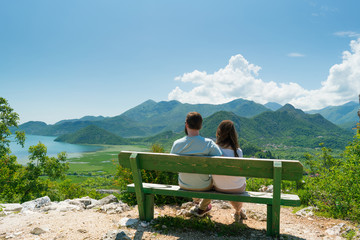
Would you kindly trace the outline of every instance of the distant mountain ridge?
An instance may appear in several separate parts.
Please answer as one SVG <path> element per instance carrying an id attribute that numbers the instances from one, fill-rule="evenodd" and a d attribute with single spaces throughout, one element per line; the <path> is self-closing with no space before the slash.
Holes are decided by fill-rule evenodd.
<path id="1" fill-rule="evenodd" d="M 233 120 L 239 136 L 251 142 L 256 142 L 261 145 L 268 144 L 283 144 L 289 146 L 318 147 L 320 143 L 325 143 L 325 146 L 333 148 L 344 148 L 352 138 L 353 134 L 339 127 L 327 120 L 319 114 L 307 114 L 299 109 L 295 109 L 291 104 L 287 104 L 275 112 L 265 112 L 251 118 L 246 118 L 238 116 L 231 112 L 218 112 L 207 118 L 201 131 L 201 134 L 208 137 L 214 138 L 216 128 L 221 121 L 225 119 Z"/>
<path id="2" fill-rule="evenodd" d="M 307 111 L 307 113 L 318 113 L 320 114 L 330 121 L 346 129 L 350 130 L 355 127 L 357 122 L 359 122 L 359 118 L 357 114 L 357 112 L 359 108 L 359 104 L 355 102 L 352 101 L 347 103 L 340 106 L 329 106 L 323 109 Z"/>
<path id="3" fill-rule="evenodd" d="M 269 102 L 264 105 L 264 106 L 274 111 L 275 111 L 281 108 L 283 106 L 275 102 Z"/>
<path id="4" fill-rule="evenodd" d="M 79 119 L 74 119 L 62 120 L 54 124 L 57 125 L 67 122 L 85 121 L 99 121 L 103 120 L 107 118 L 108 118 L 110 117 L 96 116 L 85 116 Z"/>
<path id="5" fill-rule="evenodd" d="M 217 112 L 204 119 L 203 126 L 200 133 L 203 136 L 215 139 L 215 135 L 217 127 L 221 121 L 227 119 L 233 121 L 237 130 L 239 137 L 250 143 L 263 146 L 269 144 L 317 148 L 320 143 L 324 143 L 326 147 L 335 148 L 344 148 L 351 139 L 353 135 L 349 132 L 339 127 L 327 120 L 319 114 L 308 114 L 299 109 L 294 108 L 291 104 L 286 104 L 275 112 L 267 111 L 250 118 L 241 117 L 232 112 L 222 111 Z M 168 148 L 170 148 L 174 140 L 184 136 L 183 131 L 176 133 L 172 131 L 164 131 L 153 136 L 140 138 L 122 138 L 96 126 L 92 125 L 79 130 L 74 133 L 64 135 L 57 138 L 58 141 L 63 141 L 71 143 L 106 144 L 149 144 L 158 143 Z"/>
<path id="6" fill-rule="evenodd" d="M 179 130 L 183 128 L 183 123 L 188 112 L 195 111 L 200 113 L 205 118 L 218 111 L 229 111 L 233 112 L 237 115 L 245 117 L 251 117 L 263 112 L 271 110 L 264 106 L 255 102 L 242 99 L 237 99 L 230 102 L 216 105 L 212 104 L 193 104 L 181 103 L 177 101 L 162 101 L 157 103 L 153 100 L 149 100 L 123 113 L 121 116 L 125 116 L 136 121 L 141 124 L 157 126 L 163 130 Z"/>
<path id="7" fill-rule="evenodd" d="M 204 126 L 200 133 L 214 139 L 217 126 L 223 119 L 231 119 L 236 125 L 240 137 L 250 142 L 260 144 L 284 144 L 288 146 L 295 146 L 318 147 L 319 143 L 324 142 L 328 147 L 343 148 L 351 139 L 353 133 L 344 130 L 327 120 L 321 114 L 309 114 L 288 104 L 274 111 L 260 104 L 242 99 L 238 99 L 227 103 L 218 105 L 206 104 L 184 104 L 177 101 L 166 101 L 156 102 L 150 99 L 116 117 L 97 117 L 87 116 L 80 119 L 63 120 L 53 125 L 48 125 L 42 122 L 28 122 L 20 125 L 20 130 L 25 130 L 27 134 L 61 136 L 57 140 L 75 143 L 84 143 L 113 144 L 123 142 L 123 144 L 157 142 L 169 146 L 171 141 L 183 135 L 184 122 L 186 114 L 191 111 L 196 111 L 201 113 L 204 119 Z M 274 108 L 278 108 L 279 104 L 270 104 Z M 352 108 L 356 104 L 349 104 Z M 96 134 L 102 137 L 97 139 Z"/>
<path id="8" fill-rule="evenodd" d="M 154 135 L 168 130 L 175 131 L 179 131 L 183 128 L 183 124 L 186 114 L 191 111 L 196 111 L 201 113 L 204 118 L 218 111 L 222 110 L 231 111 L 240 116 L 249 117 L 256 115 L 262 112 L 271 110 L 256 102 L 241 99 L 237 99 L 228 103 L 216 105 L 208 104 L 184 104 L 177 101 L 165 101 L 157 102 L 149 100 L 127 111 L 120 115 L 113 117 L 93 117 L 89 116 L 78 119 L 65 120 L 58 122 L 53 125 L 48 125 L 42 122 L 30 122 L 20 125 L 19 128 L 29 134 L 42 135 L 59 136 L 64 134 L 73 133 L 81 129 L 90 125 L 94 125 L 98 127 L 122 137 L 144 137 Z"/>

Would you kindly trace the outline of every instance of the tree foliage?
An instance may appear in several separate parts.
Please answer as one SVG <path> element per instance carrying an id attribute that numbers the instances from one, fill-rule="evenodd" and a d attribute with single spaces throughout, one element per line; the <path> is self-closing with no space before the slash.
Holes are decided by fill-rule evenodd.
<path id="1" fill-rule="evenodd" d="M 360 221 L 360 130 L 359 127 L 353 140 L 346 148 L 341 159 L 333 158 L 330 154 L 332 150 L 322 147 L 322 153 L 316 156 L 308 156 L 307 163 L 309 167 L 309 175 L 305 180 L 305 187 L 302 196 L 303 200 L 309 204 L 317 206 L 319 210 L 333 217 Z"/>
<path id="2" fill-rule="evenodd" d="M 146 170 L 146 171 L 142 169 L 141 172 L 143 182 L 152 183 L 157 183 L 174 185 L 178 184 L 178 173 L 160 171 L 152 170 Z M 131 169 L 125 168 L 119 165 L 117 170 L 116 177 L 115 175 L 117 185 L 119 185 L 121 190 L 125 190 L 127 185 L 133 182 L 133 178 Z M 185 198 L 176 197 L 160 195 L 155 195 L 155 203 L 158 204 L 181 203 L 185 201 Z M 121 200 L 131 205 L 135 205 L 136 201 L 135 194 L 131 193 L 123 192 L 121 196 Z M 158 144 L 153 144 L 151 147 L 151 152 L 163 153 L 164 151 L 163 147 Z"/>
<path id="3" fill-rule="evenodd" d="M 6 99 L 0 97 L 0 187 L 0 200 L 8 202 L 20 201 L 21 202 L 29 200 L 44 195 L 47 191 L 49 187 L 49 180 L 54 180 L 65 177 L 65 173 L 68 168 L 68 163 L 66 163 L 66 153 L 60 153 L 56 158 L 47 156 L 47 149 L 45 145 L 40 142 L 38 145 L 29 147 L 30 158 L 26 166 L 18 164 L 16 156 L 11 155 L 10 143 L 12 138 L 10 128 L 18 126 L 19 116 L 9 105 Z M 14 141 L 24 146 L 25 138 L 25 133 L 23 132 L 16 131 Z"/>

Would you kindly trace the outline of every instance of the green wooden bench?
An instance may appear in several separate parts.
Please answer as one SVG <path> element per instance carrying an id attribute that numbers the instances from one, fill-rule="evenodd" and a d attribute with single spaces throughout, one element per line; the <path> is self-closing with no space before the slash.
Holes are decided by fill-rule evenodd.
<path id="1" fill-rule="evenodd" d="M 300 198 L 296 195 L 281 193 L 281 180 L 289 180 L 296 181 L 302 179 L 303 167 L 299 161 L 270 159 L 240 158 L 220 157 L 198 156 L 189 156 L 160 153 L 137 152 L 123 151 L 118 154 L 119 164 L 124 167 L 132 169 L 134 183 L 127 186 L 127 191 L 136 193 L 136 197 L 138 205 L 139 219 L 149 221 L 154 218 L 154 194 L 194 198 L 214 199 L 265 204 L 267 205 L 267 234 L 273 236 L 279 235 L 280 225 L 280 205 L 289 206 L 300 206 Z M 214 191 L 208 191 L 204 192 L 183 190 L 175 185 L 143 183 L 140 169 L 174 172 L 226 175 L 273 179 L 273 193 L 259 192 L 252 192 L 248 191 L 240 194 L 231 194 L 221 193 Z"/>

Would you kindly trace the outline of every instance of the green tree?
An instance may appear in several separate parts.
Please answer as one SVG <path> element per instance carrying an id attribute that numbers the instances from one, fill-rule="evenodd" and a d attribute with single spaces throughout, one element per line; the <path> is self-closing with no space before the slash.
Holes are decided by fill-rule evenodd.
<path id="1" fill-rule="evenodd" d="M 176 185 L 178 184 L 178 173 L 158 171 L 154 170 L 141 170 L 141 173 L 143 182 L 154 183 L 158 183 Z M 133 183 L 132 173 L 131 169 L 125 168 L 119 165 L 117 169 L 116 177 L 116 184 L 119 185 L 121 190 L 125 190 L 128 183 Z M 161 195 L 155 195 L 155 203 L 158 204 L 181 203 L 185 201 L 185 198 L 174 197 Z M 136 204 L 135 194 L 131 193 L 124 192 L 120 195 L 121 200 L 131 205 Z M 163 147 L 158 144 L 152 144 L 150 151 L 152 152 L 163 153 L 164 151 Z"/>
<path id="2" fill-rule="evenodd" d="M 21 201 L 26 201 L 36 197 L 39 197 L 45 194 L 49 187 L 49 180 L 53 180 L 65 177 L 65 173 L 68 168 L 68 163 L 66 163 L 66 153 L 60 153 L 57 158 L 47 156 L 47 150 L 45 145 L 41 143 L 35 146 L 31 146 L 29 149 L 30 156 L 29 161 L 26 166 L 19 165 L 15 156 L 11 154 L 10 144 L 12 137 L 12 133 L 10 130 L 11 127 L 18 127 L 19 117 L 17 113 L 10 107 L 6 99 L 0 97 L 0 187 L 0 200 L 8 202 Z M 23 132 L 15 131 L 15 136 L 14 141 L 24 146 L 25 138 L 25 133 Z"/>
<path id="3" fill-rule="evenodd" d="M 310 173 L 312 174 L 305 179 L 305 188 L 302 197 L 306 203 L 317 206 L 319 210 L 330 216 L 337 218 L 349 219 L 357 221 L 360 221 L 360 130 L 359 127 L 353 140 L 346 148 L 342 155 L 342 159 L 335 159 L 330 154 L 330 150 L 326 148 L 322 148 L 322 153 L 317 156 L 307 156 L 307 163 L 310 167 Z"/>
<path id="4" fill-rule="evenodd" d="M 18 176 L 21 175 L 22 166 L 16 162 L 16 156 L 10 155 L 11 151 L 9 146 L 11 141 L 11 132 L 9 128 L 18 126 L 19 117 L 17 113 L 13 112 L 13 109 L 9 105 L 5 98 L 0 97 L 0 187 L 0 200 L 4 195 L 8 196 L 12 194 L 12 190 L 17 186 L 18 182 Z M 25 136 L 24 132 L 15 131 L 15 141 L 23 146 L 25 141 Z"/>

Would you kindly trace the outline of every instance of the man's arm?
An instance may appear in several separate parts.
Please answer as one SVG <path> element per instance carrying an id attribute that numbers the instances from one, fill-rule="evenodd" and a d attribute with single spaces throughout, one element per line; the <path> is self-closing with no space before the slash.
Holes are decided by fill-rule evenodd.
<path id="1" fill-rule="evenodd" d="M 212 156 L 222 156 L 223 154 L 220 148 L 211 140 L 210 150 L 209 155 Z"/>

